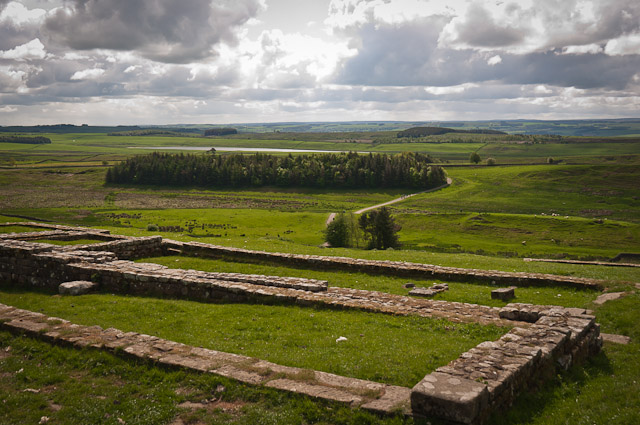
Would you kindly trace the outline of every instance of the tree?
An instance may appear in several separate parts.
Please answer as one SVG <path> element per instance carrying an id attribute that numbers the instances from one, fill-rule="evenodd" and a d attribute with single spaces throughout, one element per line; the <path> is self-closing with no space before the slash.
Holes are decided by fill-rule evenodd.
<path id="1" fill-rule="evenodd" d="M 325 230 L 325 241 L 328 242 L 331 247 L 345 247 L 349 246 L 349 227 L 346 219 L 345 218 L 344 213 L 340 213 L 327 226 Z"/>
<path id="2" fill-rule="evenodd" d="M 477 152 L 473 152 L 470 156 L 469 161 L 470 159 L 470 162 L 477 164 L 481 161 L 481 157 L 480 156 Z"/>
<path id="3" fill-rule="evenodd" d="M 402 228 L 394 222 L 395 221 L 386 207 L 381 208 L 364 214 L 359 218 L 359 224 L 369 242 L 368 245 L 369 248 L 383 249 L 392 248 L 398 246 L 397 232 Z"/>

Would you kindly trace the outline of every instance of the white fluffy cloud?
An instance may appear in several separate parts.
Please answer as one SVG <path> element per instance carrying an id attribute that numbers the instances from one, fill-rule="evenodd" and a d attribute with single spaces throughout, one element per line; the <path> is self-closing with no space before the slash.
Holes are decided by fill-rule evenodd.
<path id="1" fill-rule="evenodd" d="M 44 59 L 47 54 L 44 46 L 40 40 L 37 38 L 7 51 L 0 51 L 0 58 L 5 59 L 10 59 L 20 61 L 24 61 L 38 59 Z"/>
<path id="2" fill-rule="evenodd" d="M 18 25 L 18 26 L 26 24 L 39 23 L 44 19 L 46 12 L 44 9 L 29 9 L 19 2 L 6 2 L 8 3 L 3 10 L 0 5 L 0 22 L 10 22 L 14 25 Z"/>
<path id="3" fill-rule="evenodd" d="M 637 33 L 624 35 L 624 36 L 614 39 L 608 41 L 604 49 L 605 53 L 609 55 L 613 55 L 617 56 L 624 55 L 640 55 L 640 32 Z"/>
<path id="4" fill-rule="evenodd" d="M 75 72 L 70 78 L 70 80 L 78 80 L 95 79 L 101 76 L 105 73 L 105 69 L 96 68 L 91 69 L 87 69 Z"/>

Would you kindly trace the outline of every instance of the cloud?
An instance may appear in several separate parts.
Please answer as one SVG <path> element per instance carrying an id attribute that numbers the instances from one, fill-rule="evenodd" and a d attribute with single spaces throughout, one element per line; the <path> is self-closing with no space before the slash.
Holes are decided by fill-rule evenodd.
<path id="1" fill-rule="evenodd" d="M 19 26 L 26 24 L 39 23 L 47 13 L 44 9 L 28 9 L 21 3 L 13 1 L 4 1 L 0 0 L 0 22 L 10 22 L 14 25 Z"/>
<path id="2" fill-rule="evenodd" d="M 578 47 L 604 43 L 608 40 L 637 30 L 640 26 L 640 3 L 635 0 L 565 0 L 561 2 L 550 0 L 524 0 L 517 2 L 472 2 L 457 9 L 452 19 L 444 29 L 440 41 L 440 46 L 456 49 L 472 49 L 485 50 L 500 49 L 507 52 L 523 54 L 571 46 L 575 52 Z"/>
<path id="3" fill-rule="evenodd" d="M 598 44 L 594 44 L 566 46 L 562 48 L 562 53 L 567 54 L 595 54 L 603 52 L 603 47 Z"/>
<path id="4" fill-rule="evenodd" d="M 44 59 L 46 56 L 46 52 L 44 46 L 40 40 L 37 38 L 26 43 L 9 50 L 4 51 L 0 51 L 0 58 L 5 59 L 10 59 L 20 61 L 39 59 Z"/>
<path id="5" fill-rule="evenodd" d="M 531 30 L 525 25 L 515 25 L 511 22 L 498 19 L 494 19 L 490 12 L 478 3 L 473 3 L 467 10 L 464 16 L 455 18 L 444 28 L 439 40 L 441 45 L 456 48 L 468 48 L 491 49 L 508 47 L 517 45 L 523 42 L 528 34 Z"/>
<path id="6" fill-rule="evenodd" d="M 91 69 L 87 69 L 80 71 L 75 72 L 70 78 L 72 80 L 78 80 L 95 79 L 101 76 L 105 73 L 105 69 L 96 68 Z"/>
<path id="7" fill-rule="evenodd" d="M 494 66 L 502 62 L 502 59 L 500 55 L 496 55 L 491 57 L 487 60 L 487 64 L 491 66 Z"/>
<path id="8" fill-rule="evenodd" d="M 212 2 L 208 0 L 192 0 L 188 2 L 178 2 L 171 0 L 151 0 L 142 2 L 125 0 L 113 0 L 108 2 L 97 0 L 72 0 L 68 6 L 57 9 L 47 17 L 45 25 L 47 31 L 56 42 L 77 50 L 106 49 L 138 52 L 141 56 L 157 61 L 171 63 L 186 63 L 203 59 L 214 55 L 214 46 L 222 41 L 233 43 L 236 39 L 235 30 L 244 24 L 260 10 L 261 4 L 259 0 L 224 0 Z"/>
<path id="9" fill-rule="evenodd" d="M 605 53 L 609 55 L 617 56 L 624 55 L 640 55 L 640 33 L 633 33 L 635 34 L 630 34 L 614 39 L 608 41 L 604 49 Z"/>

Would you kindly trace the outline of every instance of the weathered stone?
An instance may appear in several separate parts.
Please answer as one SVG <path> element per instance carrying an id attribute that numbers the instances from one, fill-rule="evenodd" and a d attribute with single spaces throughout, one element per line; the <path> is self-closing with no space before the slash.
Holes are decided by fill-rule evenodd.
<path id="1" fill-rule="evenodd" d="M 601 305 L 608 301 L 619 299 L 625 295 L 625 292 L 617 292 L 613 293 L 606 293 L 599 295 L 593 303 L 597 305 Z"/>
<path id="2" fill-rule="evenodd" d="M 316 385 L 306 382 L 287 379 L 278 379 L 267 382 L 265 385 L 270 387 L 293 392 L 305 394 L 313 397 L 346 403 L 356 406 L 362 403 L 362 398 L 354 394 L 342 390 L 320 385 Z"/>
<path id="3" fill-rule="evenodd" d="M 488 406 L 489 394 L 485 384 L 472 380 L 461 378 L 439 372 L 435 372 L 428 375 L 421 381 L 413 387 L 411 395 L 411 404 L 413 412 L 425 415 L 434 416 L 448 420 L 467 424 L 471 424 L 476 422 Z"/>
<path id="4" fill-rule="evenodd" d="M 630 342 L 631 338 L 627 336 L 622 335 L 610 334 L 602 333 L 600 334 L 605 342 L 607 342 L 619 344 L 626 345 Z"/>
<path id="5" fill-rule="evenodd" d="M 93 291 L 97 289 L 98 285 L 97 283 L 88 281 L 72 281 L 70 282 L 65 282 L 59 285 L 59 293 L 63 295 L 83 295 Z"/>
<path id="6" fill-rule="evenodd" d="M 505 301 L 515 298 L 515 287 L 510 287 L 508 288 L 499 288 L 491 291 L 491 298 L 494 299 L 499 299 Z"/>

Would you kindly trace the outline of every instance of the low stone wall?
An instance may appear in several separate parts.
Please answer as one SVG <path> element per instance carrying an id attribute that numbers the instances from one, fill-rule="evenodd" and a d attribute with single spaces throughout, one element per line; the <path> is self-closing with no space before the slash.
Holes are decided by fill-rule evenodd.
<path id="1" fill-rule="evenodd" d="M 157 264 L 137 263 L 124 259 L 158 254 L 158 250 L 187 250 L 193 255 L 218 249 L 204 244 L 169 242 L 164 244 L 160 237 L 128 238 L 97 244 L 78 246 L 61 246 L 0 238 L 0 281 L 23 285 L 55 289 L 62 281 L 89 280 L 99 283 L 101 290 L 111 292 L 178 297 L 210 302 L 225 301 L 319 305 L 392 314 L 438 317 L 459 322 L 475 322 L 514 327 L 497 341 L 483 342 L 449 364 L 428 375 L 411 390 L 411 414 L 418 416 L 435 416 L 457 422 L 470 424 L 481 423 L 494 411 L 512 404 L 517 395 L 533 383 L 554 375 L 557 367 L 567 368 L 600 350 L 602 341 L 594 318 L 588 310 L 513 303 L 502 308 L 415 298 L 377 292 L 343 288 L 328 288 L 327 282 L 308 279 L 171 269 Z M 388 270 L 394 263 L 410 268 L 425 265 L 309 256 L 292 256 L 295 261 L 307 260 L 316 264 L 335 261 L 359 267 Z M 321 394 L 324 390 L 275 379 L 269 386 L 311 394 Z M 285 258 L 286 254 L 265 253 L 264 260 L 279 255 Z M 397 390 L 394 394 L 409 394 L 409 389 Z M 241 380 L 244 372 L 228 375 Z M 224 374 L 224 369 L 218 367 L 214 373 Z M 394 395 L 391 400 L 398 405 L 399 401 Z M 223 251 L 231 248 L 218 247 Z"/>
<path id="2" fill-rule="evenodd" d="M 326 281 L 298 278 L 227 273 L 213 273 L 191 270 L 170 269 L 156 264 L 138 263 L 117 259 L 130 251 L 134 246 L 151 247 L 157 246 L 158 238 L 140 238 L 139 245 L 129 243 L 137 241 L 122 241 L 106 243 L 116 252 L 92 250 L 83 250 L 46 244 L 21 241 L 0 241 L 0 278 L 10 282 L 55 290 L 63 281 L 86 280 L 97 281 L 104 290 L 120 293 L 183 297 L 202 301 L 246 301 L 252 298 L 261 298 L 286 299 L 285 295 L 264 292 L 262 287 L 266 286 L 313 292 L 326 291 L 328 286 Z M 87 245 L 94 248 L 97 245 Z"/>
<path id="3" fill-rule="evenodd" d="M 516 304 L 509 304 L 501 311 L 500 316 L 531 320 L 535 317 L 534 324 L 526 328 L 516 327 L 496 341 L 482 343 L 465 353 L 445 367 L 441 367 L 427 376 L 413 388 L 411 393 L 412 411 L 425 415 L 432 415 L 460 423 L 471 424 L 484 422 L 493 411 L 509 407 L 523 390 L 545 379 L 553 376 L 557 368 L 569 368 L 572 364 L 581 362 L 590 355 L 596 354 L 601 349 L 602 339 L 594 317 L 586 310 Z"/>
<path id="4" fill-rule="evenodd" d="M 640 267 L 640 263 L 613 262 L 614 260 L 609 262 L 599 261 L 570 260 L 555 259 L 533 258 L 524 258 L 524 262 L 539 262 L 562 263 L 567 264 L 590 265 L 600 266 L 615 267 Z"/>
<path id="5" fill-rule="evenodd" d="M 143 237 L 135 238 L 131 237 L 119 240 L 115 240 L 107 242 L 92 244 L 68 246 L 64 248 L 71 251 L 106 251 L 114 253 L 120 259 L 136 259 L 155 256 L 162 252 L 162 236 L 151 236 L 149 237 Z"/>
<path id="6" fill-rule="evenodd" d="M 447 267 L 425 264 L 394 261 L 367 260 L 344 257 L 305 255 L 259 251 L 193 242 L 181 242 L 170 240 L 163 240 L 163 246 L 165 254 L 179 253 L 183 255 L 217 258 L 228 258 L 275 263 L 324 270 L 330 269 L 389 275 L 411 278 L 414 277 L 462 282 L 475 281 L 496 284 L 506 286 L 510 285 L 523 286 L 564 286 L 602 290 L 605 286 L 602 280 L 536 273 L 508 272 Z"/>
<path id="7" fill-rule="evenodd" d="M 33 227 L 37 228 L 60 231 L 69 232 L 83 232 L 98 233 L 107 235 L 111 234 L 109 230 L 101 229 L 91 229 L 83 227 L 78 227 L 45 223 L 37 222 L 6 222 L 4 223 L 0 223 L 0 227 L 21 226 Z M 113 236 L 116 237 L 121 237 L 119 236 Z"/>
<path id="8" fill-rule="evenodd" d="M 342 403 L 383 414 L 409 413 L 409 397 L 411 390 L 407 388 L 341 376 L 323 372 L 280 365 L 251 357 L 201 348 L 166 340 L 153 336 L 131 332 L 124 332 L 114 328 L 104 329 L 98 326 L 82 326 L 61 319 L 0 304 L 0 329 L 5 329 L 15 333 L 22 333 L 54 343 L 69 345 L 80 348 L 90 348 L 107 350 L 120 355 L 148 361 L 164 366 L 184 368 L 205 373 L 211 373 L 240 381 L 249 384 L 260 385 Z"/>
<path id="9" fill-rule="evenodd" d="M 77 231 L 53 230 L 47 231 L 40 231 L 17 233 L 0 234 L 0 239 L 6 239 L 28 241 L 41 240 L 43 239 L 52 240 L 71 241 L 85 239 L 91 239 L 99 241 L 112 241 L 118 239 L 123 239 L 120 237 L 115 237 L 111 235 L 97 232 Z"/>

